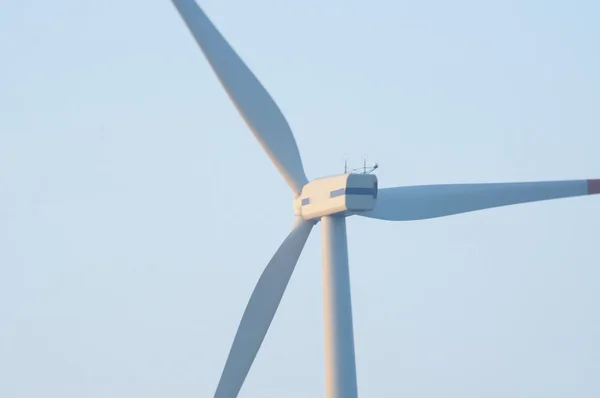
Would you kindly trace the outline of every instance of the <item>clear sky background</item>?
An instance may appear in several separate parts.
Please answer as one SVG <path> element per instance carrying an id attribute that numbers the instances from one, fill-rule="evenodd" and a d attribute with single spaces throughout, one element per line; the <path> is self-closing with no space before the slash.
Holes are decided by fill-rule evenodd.
<path id="1" fill-rule="evenodd" d="M 170 1 L 5 0 L 0 7 L 0 396 L 4 398 L 57 397 L 207 397 L 213 394 L 239 321 L 258 276 L 287 233 L 293 218 L 290 192 L 229 101 Z M 364 156 L 379 163 L 380 186 L 446 183 L 600 178 L 600 3 L 596 1 L 345 1 L 203 0 L 205 10 L 273 95 L 293 127 L 309 178 L 342 172 L 345 158 L 358 167 Z M 348 221 L 359 391 L 362 397 L 410 397 L 415 398 L 600 397 L 600 197 L 583 197 L 515 206 L 419 222 L 395 223 L 355 217 Z M 314 229 L 274 321 L 240 396 L 250 398 L 324 396 L 320 260 L 320 228 Z"/>

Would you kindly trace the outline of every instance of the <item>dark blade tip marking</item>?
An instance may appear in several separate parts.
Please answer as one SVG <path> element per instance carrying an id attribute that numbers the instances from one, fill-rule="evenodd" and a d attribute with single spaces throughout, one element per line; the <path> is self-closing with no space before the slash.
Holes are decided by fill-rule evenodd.
<path id="1" fill-rule="evenodd" d="M 588 190 L 588 195 L 596 194 L 600 194 L 600 179 L 589 179 L 591 180 L 587 180 Z"/>

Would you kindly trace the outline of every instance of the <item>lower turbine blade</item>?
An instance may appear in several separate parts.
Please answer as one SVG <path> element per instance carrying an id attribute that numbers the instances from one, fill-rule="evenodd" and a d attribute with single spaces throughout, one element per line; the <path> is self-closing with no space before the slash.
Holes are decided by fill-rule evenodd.
<path id="1" fill-rule="evenodd" d="M 260 277 L 247 305 L 235 337 L 215 394 L 215 398 L 233 398 L 237 396 L 262 343 L 281 300 L 300 255 L 314 224 L 301 219 L 297 219 L 291 232 L 281 245 L 270 261 Z"/>
<path id="2" fill-rule="evenodd" d="M 569 181 L 535 182 L 471 184 L 437 185 L 388 188 L 379 190 L 376 208 L 371 211 L 361 213 L 357 215 L 378 219 L 394 221 L 405 221 L 425 219 L 445 216 L 496 207 L 538 201 L 595 194 L 600 194 L 600 180 L 573 180 Z"/>

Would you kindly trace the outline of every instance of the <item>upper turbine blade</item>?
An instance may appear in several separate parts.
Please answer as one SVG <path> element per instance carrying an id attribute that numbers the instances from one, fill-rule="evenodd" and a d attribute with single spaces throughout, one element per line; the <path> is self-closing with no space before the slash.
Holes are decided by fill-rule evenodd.
<path id="1" fill-rule="evenodd" d="M 247 124 L 295 194 L 299 193 L 304 185 L 308 182 L 303 167 L 299 151 L 292 132 L 286 120 L 276 104 L 262 85 L 227 42 L 194 0 L 172 0 L 177 9 L 202 50 L 215 73 Z"/>
<path id="2" fill-rule="evenodd" d="M 600 194 L 600 180 L 572 180 L 570 181 L 536 182 L 502 183 L 473 184 L 436 185 L 387 188 L 379 190 L 376 208 L 371 211 L 361 213 L 357 215 L 378 219 L 396 221 L 404 221 L 424 219 L 439 217 L 496 207 L 536 201 L 595 194 Z"/>
<path id="3" fill-rule="evenodd" d="M 293 229 L 274 255 L 261 275 L 246 307 L 231 348 L 215 394 L 215 398 L 233 398 L 237 396 L 262 343 L 278 307 L 299 257 L 314 224 L 298 218 L 295 223 Z"/>

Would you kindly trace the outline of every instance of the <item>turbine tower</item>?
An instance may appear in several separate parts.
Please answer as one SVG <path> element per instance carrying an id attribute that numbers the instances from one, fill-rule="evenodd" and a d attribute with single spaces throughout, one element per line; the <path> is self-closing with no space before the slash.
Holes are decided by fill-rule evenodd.
<path id="1" fill-rule="evenodd" d="M 298 148 L 291 130 L 281 111 L 262 85 L 227 42 L 194 0 L 172 0 L 225 90 L 250 129 L 292 191 L 295 220 L 292 229 L 266 267 L 258 281 L 242 317 L 214 396 L 218 398 L 229 398 L 237 396 L 268 330 L 304 246 L 314 225 L 320 221 L 322 228 L 322 273 L 325 340 L 325 367 L 326 397 L 331 398 L 357 398 L 357 391 L 349 269 L 345 218 L 354 215 L 393 221 L 419 220 L 521 203 L 594 194 L 600 193 L 600 180 L 434 185 L 384 188 L 378 189 L 377 176 L 367 173 L 349 173 L 308 180 L 305 174 Z"/>

